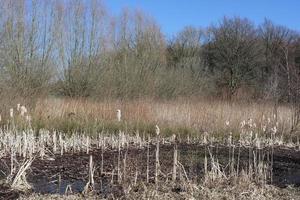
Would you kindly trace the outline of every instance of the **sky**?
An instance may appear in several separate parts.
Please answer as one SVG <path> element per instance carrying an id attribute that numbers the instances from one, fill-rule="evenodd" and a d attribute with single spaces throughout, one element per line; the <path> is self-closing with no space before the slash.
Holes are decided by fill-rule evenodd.
<path id="1" fill-rule="evenodd" d="M 205 27 L 218 22 L 224 16 L 234 16 L 247 17 L 256 24 L 260 24 L 266 17 L 275 23 L 281 25 L 300 31 L 300 0 L 104 0 L 105 4 L 113 14 L 118 14 L 123 8 L 140 9 L 149 15 L 151 15 L 161 27 L 163 31 L 167 36 L 171 36 L 175 34 L 186 26 Z"/>

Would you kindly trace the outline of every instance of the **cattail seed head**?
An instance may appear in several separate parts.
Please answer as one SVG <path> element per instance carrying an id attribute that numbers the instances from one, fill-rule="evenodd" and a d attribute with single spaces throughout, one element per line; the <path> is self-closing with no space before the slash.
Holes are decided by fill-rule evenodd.
<path id="1" fill-rule="evenodd" d="M 232 132 L 230 132 L 228 140 L 228 143 L 231 147 L 232 143 Z"/>
<path id="2" fill-rule="evenodd" d="M 20 108 L 21 112 L 21 116 L 25 116 L 25 113 L 27 113 L 27 110 L 25 106 L 21 106 Z"/>
<path id="3" fill-rule="evenodd" d="M 29 124 L 31 121 L 31 116 L 30 115 L 26 115 L 26 120 Z"/>
<path id="4" fill-rule="evenodd" d="M 208 133 L 206 132 L 204 132 L 203 141 L 204 144 L 207 144 L 208 143 L 207 136 L 208 138 Z"/>
<path id="5" fill-rule="evenodd" d="M 10 108 L 10 117 L 13 118 L 14 113 L 13 112 L 13 108 Z"/>
<path id="6" fill-rule="evenodd" d="M 177 141 L 176 140 L 176 135 L 174 134 L 173 133 L 172 138 L 173 142 Z"/>
<path id="7" fill-rule="evenodd" d="M 277 127 L 275 126 L 271 129 L 274 134 L 278 133 L 277 132 Z"/>
<path id="8" fill-rule="evenodd" d="M 267 126 L 265 124 L 262 128 L 263 132 L 265 132 L 267 128 Z"/>
<path id="9" fill-rule="evenodd" d="M 244 119 L 241 123 L 241 128 L 244 128 L 245 124 L 246 126 L 246 121 Z"/>
<path id="10" fill-rule="evenodd" d="M 119 108 L 117 111 L 117 119 L 120 123 L 121 119 L 121 110 Z"/>
<path id="11" fill-rule="evenodd" d="M 226 126 L 229 126 L 230 124 L 229 120 L 228 119 L 225 123 Z"/>
<path id="12" fill-rule="evenodd" d="M 161 134 L 160 133 L 160 129 L 157 124 L 155 127 L 156 136 L 157 135 Z"/>

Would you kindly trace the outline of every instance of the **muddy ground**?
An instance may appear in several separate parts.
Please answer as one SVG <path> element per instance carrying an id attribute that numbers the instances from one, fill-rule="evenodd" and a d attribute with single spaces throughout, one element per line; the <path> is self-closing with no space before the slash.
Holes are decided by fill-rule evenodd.
<path id="1" fill-rule="evenodd" d="M 33 187 L 33 192 L 43 194 L 53 193 L 64 194 L 69 184 L 72 192 L 82 192 L 88 180 L 89 155 L 92 155 L 95 168 L 94 176 L 95 184 L 95 191 L 103 196 L 113 193 L 116 197 L 124 195 L 123 187 L 135 181 L 145 181 L 147 168 L 147 148 L 132 147 L 122 149 L 119 154 L 118 150 L 107 149 L 102 153 L 101 149 L 90 150 L 89 154 L 83 153 L 66 153 L 63 155 L 54 155 L 41 159 L 34 160 L 30 169 L 27 173 L 27 180 Z M 249 160 L 253 160 L 254 156 L 267 163 L 272 164 L 272 178 L 267 179 L 269 183 L 280 187 L 291 185 L 296 187 L 300 186 L 300 151 L 293 149 L 278 147 L 273 149 L 269 148 L 258 150 L 243 148 L 235 148 L 233 153 L 233 149 L 220 145 L 216 145 L 208 147 L 196 144 L 178 144 L 178 160 L 183 165 L 189 179 L 196 182 L 201 182 L 204 174 L 204 158 L 206 154 L 208 158 L 208 163 L 210 163 L 210 154 L 221 163 L 224 170 L 229 171 L 228 163 L 233 154 L 235 156 L 235 167 L 237 167 L 237 161 L 239 156 L 240 164 L 239 169 L 247 169 L 249 164 Z M 171 178 L 173 159 L 174 145 L 165 144 L 160 146 L 160 164 L 162 173 L 160 179 L 164 181 L 167 177 Z M 150 146 L 149 153 L 149 167 L 150 183 L 154 183 L 155 161 L 155 146 Z M 13 199 L 17 197 L 18 193 L 11 191 L 8 187 L 0 186 L 0 196 L 6 199 Z M 2 174 L 9 173 L 10 165 L 10 157 L 1 158 L 0 167 Z M 118 183 L 117 169 L 118 163 L 118 159 L 122 178 L 121 183 Z M 103 156 L 103 173 L 101 173 L 102 158 Z M 126 167 L 124 171 L 124 164 Z"/>

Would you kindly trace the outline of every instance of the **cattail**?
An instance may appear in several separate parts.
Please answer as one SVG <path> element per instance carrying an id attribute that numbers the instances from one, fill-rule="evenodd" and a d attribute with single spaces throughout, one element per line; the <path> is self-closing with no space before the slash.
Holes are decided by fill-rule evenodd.
<path id="1" fill-rule="evenodd" d="M 178 158 L 177 145 L 175 139 L 176 141 L 176 136 L 175 134 L 173 135 L 175 144 L 174 145 L 174 150 L 173 165 L 172 180 L 174 182 L 176 181 L 177 169 Z"/>
<path id="2" fill-rule="evenodd" d="M 245 124 L 246 126 L 246 121 L 244 119 L 241 123 L 241 128 L 244 128 Z"/>
<path id="3" fill-rule="evenodd" d="M 26 115 L 26 121 L 29 123 L 31 123 L 31 119 L 32 120 L 30 115 Z"/>
<path id="4" fill-rule="evenodd" d="M 225 123 L 226 126 L 229 126 L 230 124 L 231 123 L 227 120 Z"/>
<path id="5" fill-rule="evenodd" d="M 261 147 L 261 143 L 260 138 L 257 137 L 256 140 L 256 146 L 259 150 Z"/>
<path id="6" fill-rule="evenodd" d="M 104 157 L 104 154 L 103 156 L 104 152 L 103 153 L 104 149 L 104 144 L 102 144 L 101 147 L 101 169 L 100 167 L 101 171 L 100 169 L 102 175 L 103 173 L 104 159 L 103 161 Z"/>
<path id="7" fill-rule="evenodd" d="M 158 125 L 155 126 L 155 130 L 157 137 L 160 133 L 160 127 L 159 129 Z"/>
<path id="8" fill-rule="evenodd" d="M 118 147 L 118 158 L 117 169 L 118 183 L 122 182 L 121 181 L 120 168 L 121 151 L 121 146 L 120 142 L 122 142 L 120 140 L 121 132 L 119 132 Z"/>
<path id="9" fill-rule="evenodd" d="M 271 127 L 272 132 L 275 134 L 277 133 L 277 127 L 275 125 L 272 129 Z"/>
<path id="10" fill-rule="evenodd" d="M 121 119 L 121 110 L 119 108 L 117 111 L 117 119 L 120 123 Z"/>
<path id="11" fill-rule="evenodd" d="M 90 155 L 89 160 L 89 181 L 92 187 L 94 186 L 94 172 L 93 159 L 92 155 Z"/>
<path id="12" fill-rule="evenodd" d="M 138 175 L 138 169 L 136 168 L 135 176 L 134 181 L 134 185 L 138 184 L 137 183 Z"/>
<path id="13" fill-rule="evenodd" d="M 263 132 L 266 132 L 267 127 L 264 125 L 262 128 Z"/>
<path id="14" fill-rule="evenodd" d="M 149 159 L 150 155 L 149 157 L 150 147 L 150 138 L 148 134 L 147 150 L 147 162 L 146 177 L 146 182 L 149 183 Z M 299 147 L 300 149 L 300 146 Z"/>
<path id="15" fill-rule="evenodd" d="M 207 136 L 208 138 L 208 133 L 206 132 L 204 132 L 203 143 L 206 144 L 208 143 Z"/>
<path id="16" fill-rule="evenodd" d="M 253 119 L 251 118 L 249 118 L 247 123 L 250 128 L 252 128 L 253 124 Z"/>
<path id="17" fill-rule="evenodd" d="M 52 137 L 53 145 L 53 151 L 55 155 L 57 148 L 57 143 L 56 132 L 54 132 Z"/>
<path id="18" fill-rule="evenodd" d="M 158 126 L 158 125 L 155 126 L 157 137 L 156 152 L 155 156 L 156 160 L 155 165 L 155 178 L 156 190 L 158 186 L 158 182 L 159 168 L 160 167 L 159 160 L 159 138 L 160 130 Z"/>
<path id="19" fill-rule="evenodd" d="M 231 146 L 232 144 L 232 132 L 230 132 L 228 140 L 228 145 Z"/>
<path id="20" fill-rule="evenodd" d="M 89 147 L 90 143 L 88 135 L 86 138 L 86 153 L 89 154 Z"/>
<path id="21" fill-rule="evenodd" d="M 208 163 L 207 159 L 206 150 L 205 151 L 204 164 L 204 174 L 207 175 L 208 171 Z"/>
<path id="22" fill-rule="evenodd" d="M 27 113 L 27 110 L 25 106 L 21 106 L 20 108 L 21 112 L 21 116 L 22 116 L 26 115 L 24 114 Z"/>
<path id="23" fill-rule="evenodd" d="M 13 108 L 11 108 L 10 111 L 10 117 L 13 118 L 14 113 L 13 112 Z"/>
<path id="24" fill-rule="evenodd" d="M 176 135 L 174 133 L 172 136 L 172 140 L 174 143 L 176 139 Z"/>

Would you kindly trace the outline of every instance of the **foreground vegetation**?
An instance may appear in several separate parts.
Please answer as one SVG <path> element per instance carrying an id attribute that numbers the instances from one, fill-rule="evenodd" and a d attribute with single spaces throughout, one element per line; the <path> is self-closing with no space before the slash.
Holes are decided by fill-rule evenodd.
<path id="1" fill-rule="evenodd" d="M 273 149 L 283 148 L 290 148 L 292 152 L 300 148 L 299 143 L 286 143 L 274 131 L 270 137 L 264 135 L 259 137 L 257 133 L 249 138 L 251 131 L 247 127 L 241 132 L 239 140 L 235 140 L 229 135 L 224 141 L 219 141 L 212 136 L 205 134 L 198 138 L 194 137 L 179 143 L 175 135 L 169 138 L 160 136 L 159 127 L 156 131 L 157 137 L 130 136 L 120 132 L 116 135 L 100 133 L 98 137 L 92 137 L 76 134 L 70 137 L 61 133 L 44 131 L 36 138 L 33 131 L 27 130 L 22 133 L 11 130 L 2 130 L 1 135 L 2 162 L 1 171 L 5 175 L 4 182 L 12 188 L 1 193 L 2 195 L 8 197 L 15 193 L 17 198 L 22 190 L 20 198 L 29 199 L 59 198 L 76 199 L 86 198 L 95 199 L 101 198 L 164 199 L 190 198 L 205 199 L 233 198 L 238 199 L 283 199 L 298 198 L 299 192 L 297 188 L 290 187 L 283 189 L 270 185 L 272 181 L 273 159 Z M 81 194 L 77 194 L 76 183 L 70 182 L 65 188 L 65 196 L 33 194 L 27 193 L 35 183 L 27 181 L 31 173 L 36 173 L 36 168 L 44 168 L 52 162 L 61 158 L 66 159 L 70 165 L 85 154 L 90 158 L 75 167 L 83 171 L 86 185 L 80 189 Z M 201 170 L 202 177 L 198 174 L 191 175 L 186 162 L 194 162 L 193 159 L 199 160 L 203 159 Z M 191 145 L 202 145 L 195 148 L 203 148 L 204 157 L 190 158 L 191 151 L 184 150 Z M 217 144 L 227 146 L 228 158 L 214 153 L 214 149 Z M 130 153 L 135 150 L 143 152 L 146 162 L 141 160 L 145 165 L 131 165 L 134 160 L 141 159 L 140 155 Z M 64 169 L 60 173 L 64 178 L 58 178 L 57 186 L 65 178 L 64 174 L 69 170 L 65 163 L 60 163 Z M 106 186 L 98 191 L 108 179 L 111 187 L 121 187 L 107 193 Z M 172 164 L 166 167 L 166 153 L 170 155 Z M 246 156 L 249 150 L 249 156 L 244 160 L 243 150 L 246 146 Z M 37 167 L 40 162 L 49 163 L 44 166 Z M 42 171 L 42 174 L 47 173 L 52 177 L 52 172 Z M 111 158 L 104 156 L 108 152 Z M 185 143 L 184 148 L 177 148 Z M 77 158 L 67 159 L 72 155 Z M 112 160 L 112 168 L 108 168 Z M 225 165 L 220 163 L 225 159 Z M 109 151 L 115 152 L 112 156 Z M 72 177 L 77 176 L 73 173 Z"/>
<path id="2" fill-rule="evenodd" d="M 2 191 L 2 196 L 38 199 L 43 198 L 65 198 L 47 194 L 46 196 L 27 192 L 32 189 L 38 191 L 38 178 L 45 178 L 45 173 L 49 175 L 47 184 L 53 184 L 64 188 L 64 193 L 70 195 L 66 198 L 124 198 L 143 199 L 151 198 L 162 199 L 191 198 L 216 199 L 220 198 L 251 199 L 269 199 L 296 198 L 300 191 L 291 186 L 282 190 L 273 184 L 273 166 L 283 161 L 274 159 L 274 153 L 277 157 L 282 153 L 282 149 L 288 149 L 289 155 L 294 155 L 297 164 L 297 155 L 300 145 L 297 134 L 291 137 L 291 120 L 288 116 L 294 113 L 285 106 L 279 107 L 277 117 L 270 111 L 273 107 L 254 105 L 245 105 L 205 102 L 196 104 L 168 102 L 98 102 L 89 102 L 82 100 L 48 99 L 41 100 L 34 110 L 25 109 L 25 106 L 19 105 L 9 110 L 9 117 L 3 118 L 0 138 L 2 183 L 1 188 L 10 188 Z M 62 181 L 70 181 L 66 186 L 60 186 Z M 80 187 L 76 185 L 76 180 L 82 182 Z M 134 126 L 137 122 L 142 123 L 140 127 Z M 199 171 L 193 172 L 194 165 Z M 54 123 L 65 125 L 60 127 Z M 206 130 L 200 129 L 207 126 Z M 62 166 L 64 171 L 59 171 Z M 92 125 L 86 123 L 90 121 Z"/>
<path id="3" fill-rule="evenodd" d="M 127 198 L 134 199 L 195 199 L 203 200 L 208 199 L 208 200 L 231 199 L 236 199 L 243 200 L 247 199 L 258 200 L 266 200 L 270 199 L 279 200 L 283 200 L 298 199 L 300 194 L 298 190 L 291 188 L 281 189 L 271 186 L 267 185 L 263 186 L 259 186 L 255 184 L 247 182 L 241 182 L 233 186 L 226 183 L 225 185 L 216 184 L 212 187 L 208 187 L 204 185 L 194 186 L 189 190 L 180 193 L 172 191 L 172 187 L 164 185 L 158 193 L 154 188 L 144 188 L 142 193 L 132 192 L 128 194 Z M 69 200 L 82 199 L 102 199 L 97 196 L 89 195 L 91 196 L 74 195 L 70 195 L 72 194 L 62 196 L 60 195 L 41 195 L 33 194 L 35 195 L 26 196 L 19 198 L 22 199 L 36 200 L 41 199 L 65 199 Z"/>

